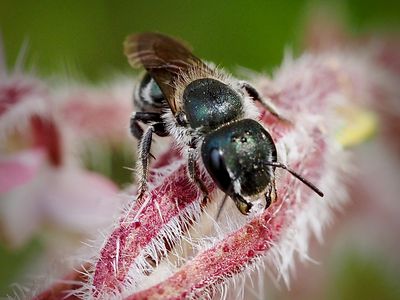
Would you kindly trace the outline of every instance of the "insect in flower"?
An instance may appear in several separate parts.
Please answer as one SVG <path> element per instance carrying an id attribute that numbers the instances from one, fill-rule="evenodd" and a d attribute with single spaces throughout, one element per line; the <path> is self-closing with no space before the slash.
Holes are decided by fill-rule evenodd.
<path id="1" fill-rule="evenodd" d="M 252 206 L 251 201 L 265 196 L 266 208 L 276 199 L 275 178 L 275 168 L 281 168 L 286 170 L 322 197 L 323 193 L 318 188 L 284 164 L 278 161 L 277 151 L 272 137 L 261 124 L 252 118 L 255 107 L 253 102 L 259 102 L 279 121 L 286 121 L 268 101 L 262 98 L 255 88 L 247 82 L 237 80 L 229 76 L 222 71 L 200 60 L 185 45 L 174 39 L 164 35 L 155 33 L 144 33 L 130 36 L 125 40 L 124 51 L 132 67 L 144 67 L 147 72 L 135 91 L 134 101 L 139 111 L 133 113 L 130 122 L 131 133 L 139 140 L 138 174 L 139 180 L 137 199 L 141 200 L 147 188 L 147 178 L 153 133 L 159 136 L 172 136 L 182 148 L 187 158 L 188 177 L 200 188 L 206 200 L 209 192 L 198 174 L 199 162 L 202 162 L 209 175 L 220 189 L 233 200 L 241 213 L 247 214 Z M 150 125 L 144 132 L 139 122 Z"/>

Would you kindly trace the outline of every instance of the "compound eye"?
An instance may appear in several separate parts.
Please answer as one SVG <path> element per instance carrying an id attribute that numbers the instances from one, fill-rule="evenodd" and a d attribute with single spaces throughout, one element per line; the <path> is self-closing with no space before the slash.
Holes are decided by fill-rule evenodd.
<path id="1" fill-rule="evenodd" d="M 210 152 L 210 157 L 206 164 L 206 168 L 207 168 L 210 174 L 221 190 L 222 190 L 228 194 L 230 194 L 233 192 L 232 187 L 232 181 L 228 172 L 223 156 L 223 153 L 220 149 L 214 148 Z"/>

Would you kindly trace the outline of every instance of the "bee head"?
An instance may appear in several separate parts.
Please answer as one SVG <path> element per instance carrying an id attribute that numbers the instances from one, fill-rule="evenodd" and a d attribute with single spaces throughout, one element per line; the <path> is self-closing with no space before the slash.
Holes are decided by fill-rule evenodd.
<path id="1" fill-rule="evenodd" d="M 202 144 L 201 153 L 203 162 L 208 172 L 220 189 L 233 198 L 255 196 L 265 191 L 268 185 L 273 179 L 274 168 L 269 163 L 277 161 L 276 149 L 271 137 L 265 129 L 257 122 L 251 119 L 246 119 L 231 123 L 212 132 L 206 136 Z"/>

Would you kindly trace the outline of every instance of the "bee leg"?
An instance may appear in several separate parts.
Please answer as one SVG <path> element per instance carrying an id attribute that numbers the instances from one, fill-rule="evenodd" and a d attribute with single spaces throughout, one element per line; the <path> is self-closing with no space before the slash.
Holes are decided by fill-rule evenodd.
<path id="1" fill-rule="evenodd" d="M 140 200 L 143 196 L 147 189 L 147 179 L 148 175 L 149 161 L 150 157 L 155 157 L 150 153 L 152 141 L 153 132 L 159 136 L 165 136 L 170 135 L 163 120 L 160 113 L 152 112 L 134 112 L 131 117 L 130 122 L 130 128 L 132 135 L 140 141 L 139 146 L 139 155 L 137 163 L 138 190 L 137 195 L 137 200 Z M 139 122 L 146 124 L 151 124 L 145 132 L 139 124 Z"/>
<path id="2" fill-rule="evenodd" d="M 231 198 L 233 199 L 237 207 L 242 214 L 247 215 L 253 205 L 253 204 L 247 201 L 241 196 L 238 194 L 234 194 Z"/>
<path id="3" fill-rule="evenodd" d="M 196 157 L 195 153 L 196 149 L 191 146 L 189 149 L 188 162 L 187 168 L 189 177 L 198 187 L 202 192 L 204 197 L 203 198 L 203 202 L 206 202 L 208 199 L 208 192 L 207 188 L 204 183 L 198 175 L 196 171 L 197 171 Z"/>
<path id="4" fill-rule="evenodd" d="M 233 184 L 231 183 L 223 198 L 221 203 L 219 207 L 217 213 L 215 221 L 216 220 L 217 221 L 218 220 L 224 206 L 228 197 L 232 194 L 234 187 L 233 189 Z"/>
<path id="5" fill-rule="evenodd" d="M 130 130 L 132 135 L 140 141 L 143 135 L 143 130 L 141 126 L 140 127 L 139 122 L 141 122 L 145 124 L 150 124 L 155 123 L 154 128 L 154 133 L 155 133 L 160 136 L 167 136 L 168 134 L 167 129 L 166 131 L 165 125 L 160 113 L 152 112 L 133 112 L 130 119 Z"/>
<path id="6" fill-rule="evenodd" d="M 230 196 L 227 194 L 225 194 L 219 207 L 217 212 L 215 220 L 217 221 L 218 220 L 223 208 L 225 204 L 227 199 Z"/>
<path id="7" fill-rule="evenodd" d="M 139 146 L 139 155 L 137 163 L 137 174 L 138 182 L 137 197 L 137 201 L 140 201 L 144 195 L 147 189 L 147 185 L 148 169 L 150 157 L 151 156 L 150 152 L 153 132 L 154 130 L 153 126 L 149 126 L 142 136 Z"/>
<path id="8" fill-rule="evenodd" d="M 154 131 L 155 134 L 161 137 L 164 137 L 169 135 L 169 131 L 168 131 L 165 123 L 163 122 L 159 122 L 161 123 L 156 123 L 153 125 Z"/>
<path id="9" fill-rule="evenodd" d="M 280 114 L 278 112 L 275 106 L 269 101 L 260 95 L 256 88 L 249 83 L 245 81 L 240 81 L 239 84 L 241 89 L 244 89 L 249 96 L 255 101 L 257 101 L 261 103 L 264 107 L 267 110 L 274 116 L 280 120 L 291 124 L 291 122 L 285 118 Z"/>

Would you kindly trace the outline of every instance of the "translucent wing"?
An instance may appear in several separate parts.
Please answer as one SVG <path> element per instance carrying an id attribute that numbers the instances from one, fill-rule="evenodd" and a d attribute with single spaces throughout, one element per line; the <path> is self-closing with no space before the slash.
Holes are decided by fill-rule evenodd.
<path id="1" fill-rule="evenodd" d="M 155 33 L 142 33 L 128 36 L 124 44 L 124 52 L 127 57 L 130 64 L 134 67 L 138 67 L 143 66 L 158 84 L 166 99 L 173 113 L 177 111 L 177 104 L 174 98 L 175 92 L 175 82 L 183 75 L 196 68 L 209 69 L 201 60 L 194 56 L 188 48 L 177 40 L 161 34 Z"/>

